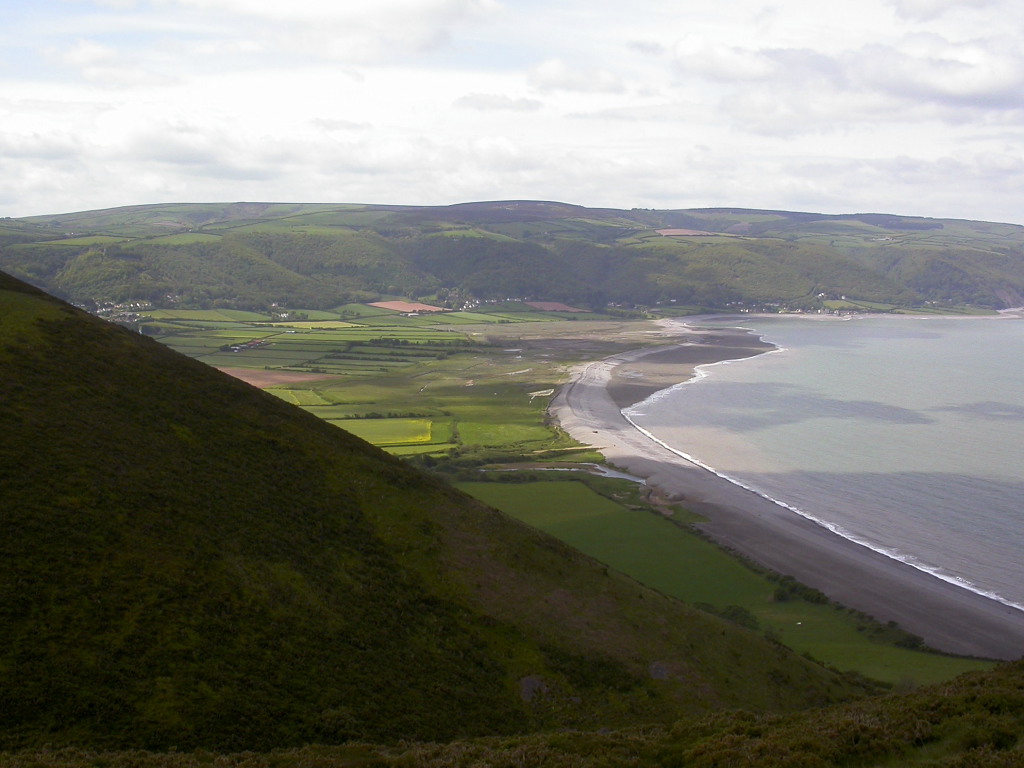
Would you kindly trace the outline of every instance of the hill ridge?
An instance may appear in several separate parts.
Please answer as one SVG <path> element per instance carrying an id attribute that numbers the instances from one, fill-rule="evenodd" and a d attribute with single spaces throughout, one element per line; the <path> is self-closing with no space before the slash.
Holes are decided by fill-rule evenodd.
<path id="1" fill-rule="evenodd" d="M 772 310 L 782 308 L 809 310 L 862 304 L 900 309 L 973 306 L 990 309 L 1024 304 L 1024 226 L 876 213 L 829 214 L 720 207 L 670 210 L 589 208 L 557 201 L 507 200 L 432 206 L 313 203 L 215 203 L 158 204 L 0 221 L 0 268 L 75 302 L 147 300 L 162 306 L 265 308 L 274 303 L 323 309 L 349 302 L 390 297 L 449 302 L 517 297 L 605 309 L 610 307 Z M 693 230 L 666 237 L 659 230 Z"/>

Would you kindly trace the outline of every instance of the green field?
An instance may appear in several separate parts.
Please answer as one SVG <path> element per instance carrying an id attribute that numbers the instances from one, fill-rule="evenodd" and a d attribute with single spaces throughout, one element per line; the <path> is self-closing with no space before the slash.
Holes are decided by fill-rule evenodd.
<path id="1" fill-rule="evenodd" d="M 337 319 L 323 318 L 304 321 L 279 321 L 269 324 L 276 328 L 289 328 L 310 330 L 321 329 L 331 329 L 355 327 L 353 323 Z"/>
<path id="2" fill-rule="evenodd" d="M 46 245 L 63 245 L 68 246 L 91 245 L 107 245 L 126 241 L 126 238 L 113 236 L 94 235 L 92 236 L 74 237 L 53 241 L 48 241 Z"/>
<path id="3" fill-rule="evenodd" d="M 304 308 L 300 309 L 292 309 L 288 310 L 290 317 L 299 320 L 303 319 L 312 321 L 319 320 L 336 320 L 340 319 L 338 313 L 331 311 Z"/>
<path id="4" fill-rule="evenodd" d="M 254 326 L 244 313 L 229 327 L 178 330 L 160 340 L 204 361 L 221 366 L 327 372 L 335 377 L 270 389 L 274 394 L 390 452 L 418 462 L 432 461 L 458 472 L 481 463 L 527 458 L 601 460 L 545 423 L 550 395 L 564 379 L 566 363 L 597 358 L 645 343 L 644 324 L 553 320 L 550 315 L 512 312 L 505 305 L 501 314 L 528 320 L 453 327 L 370 325 L 373 314 L 359 318 L 363 325 L 326 330 L 295 321 L 274 327 Z M 761 631 L 834 666 L 898 684 L 913 684 L 941 679 L 983 664 L 895 647 L 898 633 L 881 642 L 856 629 L 862 619 L 837 608 L 795 600 L 774 600 L 779 586 L 672 521 L 613 502 L 579 483 L 551 482 L 523 485 L 480 483 L 468 487 L 493 505 L 555 535 L 604 562 L 670 595 L 755 619 Z M 220 351 L 225 344 L 264 338 L 269 344 L 237 352 Z M 229 315 L 217 310 L 217 322 L 226 323 Z M 214 321 L 214 315 L 197 314 L 195 320 Z M 352 319 L 360 308 L 351 306 L 344 309 Z"/>
<path id="5" fill-rule="evenodd" d="M 172 348 L 216 367 L 278 369 L 358 376 L 388 373 L 450 355 L 472 345 L 463 334 L 435 328 L 397 328 L 390 326 L 357 325 L 340 321 L 300 321 L 253 324 L 259 315 L 231 310 L 158 310 L 151 313 L 154 320 L 159 322 L 157 338 Z M 252 341 L 263 341 L 261 345 L 248 348 L 228 349 Z"/>
<path id="6" fill-rule="evenodd" d="M 858 631 L 858 626 L 871 626 L 866 620 L 834 605 L 812 603 L 800 598 L 777 599 L 779 584 L 730 556 L 686 527 L 643 506 L 622 503 L 599 494 L 582 482 L 547 480 L 525 483 L 491 482 L 461 482 L 459 488 L 520 520 L 549 533 L 605 563 L 662 592 L 695 604 L 708 603 L 718 611 L 745 617 L 738 607 L 756 619 L 757 629 L 781 640 L 784 644 L 842 670 L 851 670 L 902 687 L 946 680 L 961 672 L 991 667 L 990 663 L 910 650 L 873 639 L 870 632 Z M 624 501 L 635 501 L 626 481 L 598 481 Z"/>
<path id="7" fill-rule="evenodd" d="M 265 390 L 282 399 L 294 405 L 303 406 L 314 406 L 327 404 L 323 397 L 315 391 L 307 389 L 296 389 L 270 388 Z"/>
<path id="8" fill-rule="evenodd" d="M 151 238 L 150 237 L 149 242 L 165 245 L 174 245 L 219 242 L 222 236 L 202 233 L 181 233 Z"/>
<path id="9" fill-rule="evenodd" d="M 591 332 L 624 328 L 622 321 L 566 322 L 553 313 L 513 311 L 522 305 L 502 304 L 500 317 L 483 311 L 446 314 L 463 322 L 440 326 L 430 315 L 403 319 L 408 325 L 392 325 L 395 314 L 364 305 L 347 305 L 326 313 L 278 308 L 278 317 L 286 313 L 291 319 L 265 323 L 266 315 L 228 310 L 155 310 L 151 315 L 160 330 L 157 339 L 181 352 L 215 367 L 322 373 L 335 377 L 293 386 L 274 384 L 272 393 L 401 456 L 426 454 L 459 462 L 569 451 L 576 443 L 546 425 L 546 407 L 556 387 L 565 377 L 564 363 L 617 352 L 621 345 L 582 338 Z M 427 418 L 432 432 L 415 431 L 403 418 Z M 322 319 L 328 317 L 345 317 L 356 322 Z M 253 347 L 241 346 L 250 341 L 265 342 Z"/>
<path id="10" fill-rule="evenodd" d="M 330 420 L 330 422 L 367 441 L 379 446 L 405 445 L 430 443 L 432 439 L 432 421 L 427 419 L 390 418 L 388 419 L 348 419 Z"/>
<path id="11" fill-rule="evenodd" d="M 366 304 L 351 303 L 334 307 L 332 311 L 337 314 L 342 316 L 363 317 L 372 317 L 389 316 L 399 314 L 395 311 L 379 307 L 373 307 Z"/>
<path id="12" fill-rule="evenodd" d="M 264 321 L 270 321 L 270 316 L 261 313 L 237 310 L 198 310 L 176 309 L 154 309 L 146 314 L 155 319 L 172 319 L 206 321 L 223 321 L 235 323 L 239 322 Z"/>
<path id="13" fill-rule="evenodd" d="M 467 445 L 498 446 L 544 442 L 550 438 L 550 430 L 540 424 L 526 423 L 502 423 L 493 421 L 487 422 L 471 422 L 459 421 L 459 427 L 460 437 Z"/>

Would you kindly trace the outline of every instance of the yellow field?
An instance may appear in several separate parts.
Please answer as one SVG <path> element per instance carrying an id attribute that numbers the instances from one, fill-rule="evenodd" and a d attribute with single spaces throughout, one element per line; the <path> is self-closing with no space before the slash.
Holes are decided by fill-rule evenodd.
<path id="1" fill-rule="evenodd" d="M 334 424 L 377 446 L 385 445 L 425 444 L 431 442 L 432 432 L 432 423 L 430 419 L 414 418 L 389 418 L 387 419 L 353 419 L 329 420 Z"/>

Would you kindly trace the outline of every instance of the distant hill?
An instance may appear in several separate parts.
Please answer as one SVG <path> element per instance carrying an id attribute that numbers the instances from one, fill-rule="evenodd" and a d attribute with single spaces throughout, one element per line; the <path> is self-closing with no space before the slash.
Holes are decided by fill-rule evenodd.
<path id="1" fill-rule="evenodd" d="M 139 335 L 92 317 L 0 273 L 0 521 L 0 749 L 43 746 L 258 749 L 359 740 L 439 739 L 562 728 L 608 728 L 679 719 L 721 709 L 792 710 L 855 696 L 863 689 L 759 636 L 660 595 L 475 501 L 313 416 Z"/>
<path id="2" fill-rule="evenodd" d="M 672 305 L 714 309 L 811 308 L 846 301 L 897 307 L 971 305 L 988 309 L 1024 305 L 1024 227 L 1007 224 L 875 214 L 824 214 L 746 209 L 632 210 L 596 209 L 544 201 L 497 201 L 435 207 L 262 203 L 149 205 L 0 221 L 0 268 L 74 302 L 146 299 L 162 306 L 264 308 L 273 303 L 322 309 L 349 302 L 398 297 L 454 305 L 469 299 L 518 298 L 587 307 Z"/>

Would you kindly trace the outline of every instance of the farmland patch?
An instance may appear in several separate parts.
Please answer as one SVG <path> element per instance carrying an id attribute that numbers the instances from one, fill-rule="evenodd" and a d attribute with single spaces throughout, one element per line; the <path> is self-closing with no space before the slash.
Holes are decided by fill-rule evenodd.
<path id="1" fill-rule="evenodd" d="M 398 418 L 394 419 L 356 419 L 330 420 L 330 422 L 369 442 L 379 446 L 409 444 L 423 444 L 431 442 L 432 422 L 428 419 L 418 419 Z"/>

